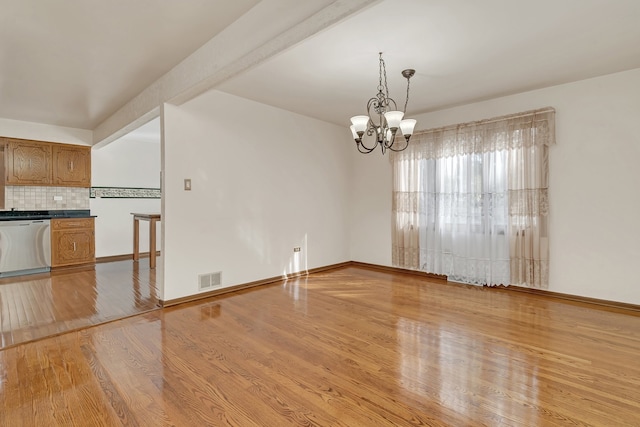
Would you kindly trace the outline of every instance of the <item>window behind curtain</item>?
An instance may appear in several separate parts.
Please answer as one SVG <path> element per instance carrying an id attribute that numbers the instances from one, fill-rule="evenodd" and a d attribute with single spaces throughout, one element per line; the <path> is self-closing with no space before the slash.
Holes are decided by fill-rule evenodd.
<path id="1" fill-rule="evenodd" d="M 548 238 L 547 231 L 548 201 L 548 146 L 554 142 L 554 110 L 546 109 L 494 119 L 416 133 L 406 151 L 392 154 L 393 174 L 393 261 L 396 266 L 447 275 L 452 280 L 485 285 L 512 284 L 544 288 L 548 286 Z"/>
<path id="2" fill-rule="evenodd" d="M 463 154 L 441 158 L 421 160 L 424 172 L 422 182 L 425 188 L 421 193 L 421 225 L 419 233 L 420 261 L 421 270 L 446 275 L 451 280 L 474 284 L 509 284 L 509 246 L 507 232 L 507 179 L 505 166 L 506 151 Z"/>

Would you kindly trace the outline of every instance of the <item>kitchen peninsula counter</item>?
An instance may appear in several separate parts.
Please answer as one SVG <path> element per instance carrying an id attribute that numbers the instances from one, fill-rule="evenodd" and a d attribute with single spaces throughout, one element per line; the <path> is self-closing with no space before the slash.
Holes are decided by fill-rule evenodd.
<path id="1" fill-rule="evenodd" d="M 95 215 L 91 215 L 89 210 L 29 210 L 19 211 L 0 211 L 0 277 L 5 277 L 47 272 L 54 268 L 63 268 L 95 264 Z"/>
<path id="2" fill-rule="evenodd" d="M 11 211 L 0 211 L 0 221 L 38 220 L 51 219 L 78 218 L 89 218 L 96 217 L 95 215 L 91 215 L 90 210 L 33 210 L 23 211 L 13 210 Z"/>

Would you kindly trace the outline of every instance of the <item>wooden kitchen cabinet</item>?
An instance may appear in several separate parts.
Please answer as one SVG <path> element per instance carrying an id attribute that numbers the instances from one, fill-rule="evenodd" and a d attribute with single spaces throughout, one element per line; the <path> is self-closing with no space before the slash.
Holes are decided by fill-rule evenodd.
<path id="1" fill-rule="evenodd" d="M 91 151 L 90 147 L 59 144 L 53 145 L 53 177 L 52 184 L 56 186 L 62 186 L 83 187 L 87 188 L 91 186 Z"/>
<path id="2" fill-rule="evenodd" d="M 51 220 L 51 267 L 56 267 L 69 266 L 95 263 L 95 225 L 94 218 L 60 218 Z"/>
<path id="3" fill-rule="evenodd" d="M 0 138 L 0 143 L 4 148 L 4 160 L 3 165 L 5 169 L 5 185 L 51 186 L 66 187 L 80 187 L 89 188 L 91 184 L 91 148 L 87 146 L 72 145 L 8 138 Z"/>
<path id="4" fill-rule="evenodd" d="M 23 140 L 6 139 L 5 166 L 6 164 L 6 179 L 5 183 L 8 185 L 50 185 L 52 176 L 51 170 L 52 158 L 52 144 L 40 142 Z"/>

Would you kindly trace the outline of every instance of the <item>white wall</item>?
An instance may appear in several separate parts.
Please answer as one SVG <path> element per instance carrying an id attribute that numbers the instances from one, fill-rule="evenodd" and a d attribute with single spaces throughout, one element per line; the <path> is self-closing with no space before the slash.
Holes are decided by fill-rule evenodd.
<path id="1" fill-rule="evenodd" d="M 161 148 L 160 141 L 146 141 L 134 140 L 124 137 L 103 147 L 92 150 L 92 187 L 115 187 L 160 188 Z M 127 254 L 132 254 L 133 227 L 132 212 L 151 213 L 161 212 L 161 199 L 105 198 L 90 199 L 91 214 L 96 215 L 96 257 L 102 257 Z M 149 251 L 149 222 L 140 221 L 140 252 Z M 158 243 L 157 250 L 161 248 L 160 235 L 160 224 L 157 228 Z"/>
<path id="2" fill-rule="evenodd" d="M 636 270 L 640 257 L 640 226 L 638 213 L 640 209 L 640 134 L 637 129 L 640 116 L 640 69 L 601 77 L 458 107 L 418 116 L 418 129 L 424 129 L 477 120 L 548 106 L 556 108 L 556 127 L 557 145 L 550 151 L 550 291 L 635 304 L 640 304 L 640 276 Z M 352 259 L 391 266 L 390 224 L 391 220 L 390 188 L 391 184 L 391 169 L 387 162 L 366 159 L 355 153 L 353 190 L 354 198 L 351 222 Z"/>
<path id="3" fill-rule="evenodd" d="M 350 151 L 353 173 L 351 189 L 353 195 L 351 201 L 350 244 L 351 260 L 381 265 L 391 265 L 391 208 L 392 194 L 391 167 L 388 154 L 382 155 L 379 149 L 367 154 L 362 154 L 358 152 L 354 142 L 351 138 Z M 345 133 L 350 132 L 346 128 Z"/>
<path id="4" fill-rule="evenodd" d="M 163 216 L 164 300 L 170 300 L 197 293 L 198 274 L 222 271 L 222 286 L 230 286 L 349 260 L 348 218 L 350 162 L 348 137 L 343 128 L 216 91 L 211 91 L 180 106 L 164 105 L 164 196 Z M 192 179 L 192 191 L 183 191 L 184 178 Z M 302 247 L 302 252 L 294 253 L 293 247 Z"/>
<path id="5" fill-rule="evenodd" d="M 75 144 L 80 145 L 91 145 L 93 137 L 92 131 L 88 130 L 58 126 L 29 122 L 0 118 L 0 136 L 51 142 Z"/>

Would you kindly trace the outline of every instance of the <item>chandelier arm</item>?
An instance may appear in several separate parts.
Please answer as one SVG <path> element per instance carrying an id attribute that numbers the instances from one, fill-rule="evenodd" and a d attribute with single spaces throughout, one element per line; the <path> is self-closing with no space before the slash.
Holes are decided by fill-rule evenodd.
<path id="1" fill-rule="evenodd" d="M 358 151 L 361 153 L 366 154 L 368 154 L 375 150 L 377 144 L 370 148 L 366 146 L 363 142 L 356 142 Z"/>
<path id="2" fill-rule="evenodd" d="M 409 139 L 407 138 L 405 138 L 405 142 L 403 147 L 402 145 L 402 148 L 394 148 L 395 142 L 390 146 L 386 147 L 390 150 L 395 152 L 399 152 L 404 150 L 408 147 Z"/>
<path id="3" fill-rule="evenodd" d="M 375 149 L 378 144 L 378 140 L 376 136 L 373 147 L 369 147 L 365 144 L 364 143 L 364 139 L 363 137 L 358 144 L 357 140 L 358 146 L 362 145 L 363 148 L 369 152 Z"/>
<path id="4" fill-rule="evenodd" d="M 371 136 L 375 134 L 376 136 L 374 140 L 374 144 L 372 147 L 368 147 L 364 142 L 364 134 L 360 139 L 360 141 L 356 141 L 358 149 L 358 151 L 362 153 L 367 154 L 371 152 L 375 149 L 378 144 L 378 140 L 377 133 L 375 126 L 372 122 L 369 115 L 369 122 L 367 126 L 366 132 L 365 132 L 367 136 Z"/>
<path id="5" fill-rule="evenodd" d="M 377 123 L 377 125 L 372 115 L 372 109 L 373 109 L 379 117 L 380 114 L 378 113 L 379 107 L 379 100 L 377 97 L 373 97 L 368 101 L 367 106 L 367 115 L 369 116 L 370 122 L 370 127 L 372 128 L 376 128 L 381 126 L 382 124 L 381 122 Z M 371 133 L 367 134 L 371 135 Z"/>
<path id="6" fill-rule="evenodd" d="M 390 106 L 391 103 L 393 103 L 393 107 L 394 107 L 392 111 L 398 110 L 397 109 L 397 105 L 394 99 L 389 97 L 386 98 L 387 102 L 387 106 Z"/>
<path id="7" fill-rule="evenodd" d="M 369 123 L 370 127 L 374 127 L 375 125 L 374 121 L 371 114 L 371 109 L 373 105 L 375 110 L 375 104 L 377 100 L 376 96 L 369 99 L 369 101 L 367 103 L 367 114 L 369 117 L 370 122 Z"/>
<path id="8" fill-rule="evenodd" d="M 376 104 L 379 98 L 373 97 L 368 101 L 367 106 L 367 114 L 370 120 L 370 126 L 373 128 L 378 128 L 376 127 L 384 128 L 386 123 L 384 119 L 384 112 L 389 111 L 397 111 L 397 104 L 393 98 L 388 97 L 384 99 L 384 111 L 381 113 L 378 112 L 379 108 Z M 377 125 L 373 118 L 371 112 L 372 106 L 373 109 L 379 117 L 379 122 Z M 389 107 L 393 104 L 393 110 Z M 367 134 L 370 135 L 373 133 L 369 133 L 369 128 Z"/>
<path id="9" fill-rule="evenodd" d="M 389 140 L 387 140 L 385 139 L 384 143 L 385 149 L 390 148 L 394 145 L 395 141 L 395 137 L 396 133 L 394 132 L 390 132 L 391 134 L 391 136 Z"/>

